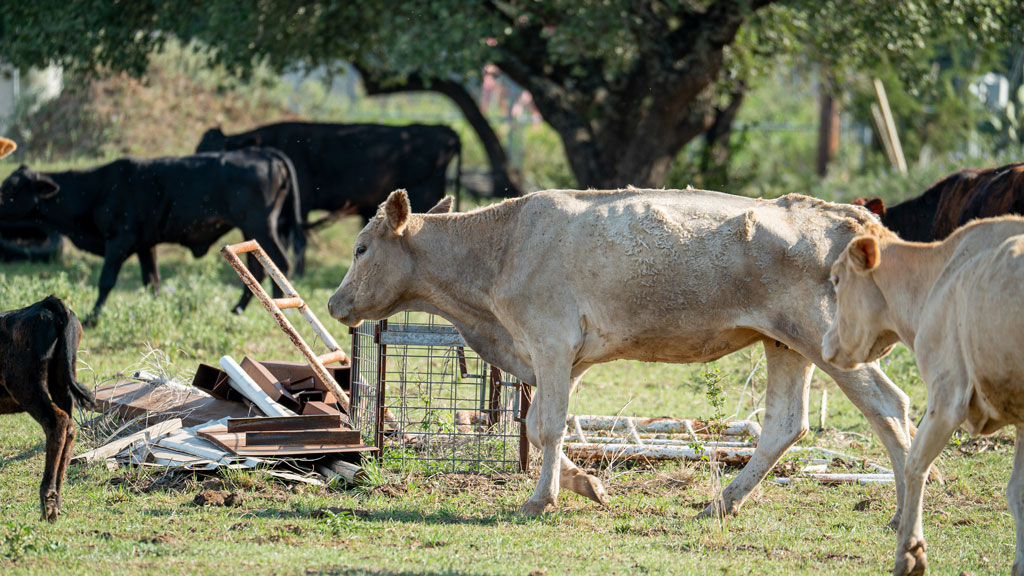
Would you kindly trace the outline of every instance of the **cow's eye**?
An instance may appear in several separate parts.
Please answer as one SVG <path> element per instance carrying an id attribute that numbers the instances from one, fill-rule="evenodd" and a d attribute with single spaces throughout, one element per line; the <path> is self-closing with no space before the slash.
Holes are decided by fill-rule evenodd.
<path id="1" fill-rule="evenodd" d="M 367 251 L 367 246 L 365 245 L 357 245 L 354 251 L 354 254 L 357 258 L 362 255 Z"/>
<path id="2" fill-rule="evenodd" d="M 839 281 L 838 276 L 834 275 L 833 275 L 831 276 L 830 277 L 830 281 L 834 289 L 838 288 L 838 285 Z"/>

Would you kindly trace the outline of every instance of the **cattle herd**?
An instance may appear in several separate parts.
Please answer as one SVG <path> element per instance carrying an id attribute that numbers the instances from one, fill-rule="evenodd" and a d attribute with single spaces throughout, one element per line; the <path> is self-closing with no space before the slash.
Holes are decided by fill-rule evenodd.
<path id="1" fill-rule="evenodd" d="M 432 312 L 450 320 L 481 357 L 536 388 L 526 421 L 528 440 L 543 452 L 539 480 L 522 513 L 539 515 L 556 502 L 562 487 L 608 505 L 602 481 L 578 468 L 561 450 L 570 394 L 592 365 L 619 359 L 680 363 L 707 362 L 759 342 L 764 344 L 768 376 L 763 430 L 753 457 L 701 516 L 735 513 L 788 449 L 808 431 L 808 390 L 815 365 L 828 374 L 866 417 L 889 453 L 896 480 L 896 512 L 889 525 L 897 531 L 896 574 L 923 574 L 926 560 L 921 517 L 923 486 L 931 465 L 958 426 L 983 435 L 1024 421 L 1024 324 L 1011 312 L 1024 306 L 1024 218 L 1006 215 L 1024 211 L 1024 164 L 954 173 L 914 199 L 887 209 L 878 198 L 838 204 L 794 194 L 768 201 L 699 190 L 548 190 L 459 214 L 444 193 L 447 164 L 461 152 L 457 136 L 447 128 L 283 123 L 229 136 L 210 129 L 193 156 L 153 160 L 123 159 L 94 169 L 46 174 L 21 166 L 0 186 L 0 221 L 37 222 L 60 230 L 82 249 L 105 257 L 93 316 L 99 313 L 126 257 L 139 254 L 144 282 L 160 287 L 154 248 L 163 241 L 184 244 L 199 257 L 231 227 L 260 241 L 283 270 L 288 270 L 287 244 L 301 269 L 310 210 L 348 211 L 369 221 L 355 240 L 352 265 L 328 304 L 332 317 L 350 326 L 409 310 Z M 74 439 L 71 401 L 91 402 L 91 395 L 74 378 L 74 355 L 81 332 L 72 312 L 50 297 L 32 307 L 0 315 L 0 413 L 26 410 L 47 429 L 47 464 L 40 496 L 44 518 L 55 519 L 60 506 L 60 485 Z M 880 369 L 877 361 L 900 340 L 914 351 L 930 402 L 917 431 L 908 417 L 908 397 Z M 1024 572 L 1024 447 L 1019 433 L 1006 499 L 1018 528 L 1014 575 Z"/>

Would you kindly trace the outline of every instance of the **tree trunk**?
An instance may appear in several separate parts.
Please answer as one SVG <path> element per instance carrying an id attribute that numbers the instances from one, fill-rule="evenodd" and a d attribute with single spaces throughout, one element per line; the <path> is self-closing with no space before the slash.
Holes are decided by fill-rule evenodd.
<path id="1" fill-rule="evenodd" d="M 827 174 L 829 164 L 837 153 L 840 143 L 840 126 L 839 103 L 832 95 L 832 81 L 826 74 L 822 74 L 819 90 L 819 101 L 820 107 L 816 167 L 817 175 L 823 179 Z"/>

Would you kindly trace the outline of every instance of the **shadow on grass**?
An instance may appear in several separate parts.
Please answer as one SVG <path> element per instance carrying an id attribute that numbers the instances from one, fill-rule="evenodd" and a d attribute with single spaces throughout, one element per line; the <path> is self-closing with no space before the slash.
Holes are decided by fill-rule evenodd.
<path id="1" fill-rule="evenodd" d="M 367 522 L 388 522 L 419 523 L 433 525 L 459 525 L 492 526 L 504 521 L 509 522 L 516 522 L 519 517 L 515 515 L 500 513 L 481 516 L 460 515 L 444 511 L 425 514 L 410 510 L 372 511 L 356 508 L 343 508 L 326 507 L 314 509 L 299 510 L 291 509 L 271 508 L 246 512 L 244 516 L 277 519 L 290 519 L 299 518 L 322 519 L 337 516 L 348 517 Z"/>
<path id="2" fill-rule="evenodd" d="M 15 456 L 8 458 L 0 458 L 0 470 L 4 469 L 9 464 L 27 460 L 44 452 L 45 450 L 45 442 L 40 442 L 40 443 L 30 448 Z"/>
<path id="3" fill-rule="evenodd" d="M 464 572 L 461 570 L 430 570 L 426 571 L 418 570 L 414 572 L 407 571 L 385 570 L 375 570 L 367 568 L 307 568 L 303 574 L 306 576 L 473 576 L 487 574 L 486 572 Z"/>

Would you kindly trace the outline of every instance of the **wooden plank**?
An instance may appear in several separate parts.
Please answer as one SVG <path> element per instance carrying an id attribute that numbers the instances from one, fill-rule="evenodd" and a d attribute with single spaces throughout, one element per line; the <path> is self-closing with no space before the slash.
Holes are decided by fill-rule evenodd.
<path id="1" fill-rule="evenodd" d="M 240 456 L 257 456 L 276 457 L 306 455 L 321 455 L 343 453 L 368 452 L 376 452 L 377 448 L 363 444 L 345 445 L 317 444 L 294 446 L 247 446 L 245 442 L 245 434 L 232 434 L 226 432 L 226 426 L 204 428 L 198 431 L 199 435 L 228 450 Z"/>
<path id="2" fill-rule="evenodd" d="M 222 356 L 220 360 L 220 366 L 228 375 L 232 386 L 257 406 L 266 416 L 294 416 L 293 412 L 276 403 L 230 356 Z"/>
<path id="3" fill-rule="evenodd" d="M 149 421 L 155 423 L 177 417 L 181 419 L 183 427 L 191 427 L 224 417 L 232 417 L 241 418 L 250 416 L 250 411 L 240 403 L 215 399 L 193 389 L 178 389 L 139 382 L 117 382 L 102 386 L 96 390 L 96 398 L 101 411 L 107 413 L 116 413 L 125 418 L 131 418 L 148 415 Z"/>
<path id="4" fill-rule="evenodd" d="M 245 442 L 247 446 L 277 445 L 281 446 L 286 445 L 290 446 L 294 445 L 321 444 L 344 445 L 361 444 L 360 433 L 354 430 L 334 429 L 319 429 L 317 430 L 285 431 L 286 432 L 268 431 L 246 432 Z"/>
<path id="5" fill-rule="evenodd" d="M 290 379 L 293 383 L 297 383 L 308 378 L 314 378 L 315 388 L 322 391 L 327 391 L 328 387 L 319 377 L 315 375 L 313 370 L 308 364 L 301 362 L 275 361 L 261 361 L 260 363 L 265 367 L 280 381 Z M 346 364 L 339 366 L 328 366 L 327 370 L 338 383 L 344 391 L 348 391 L 351 366 Z M 305 388 L 290 388 L 295 392 Z"/>
<path id="6" fill-rule="evenodd" d="M 345 423 L 340 415 L 324 415 L 277 417 L 233 418 L 227 420 L 227 431 L 233 433 L 261 431 L 292 431 L 312 429 L 327 429 L 344 427 Z"/>
<path id="7" fill-rule="evenodd" d="M 83 460 L 87 462 L 97 459 L 103 459 L 115 456 L 125 448 L 137 442 L 151 443 L 156 439 L 182 428 L 182 422 L 181 418 L 173 418 L 156 424 L 136 433 L 112 441 L 104 445 L 74 457 L 71 462 Z"/>
<path id="8" fill-rule="evenodd" d="M 334 407 L 323 402 L 309 401 L 303 407 L 303 415 L 340 415 L 342 413 Z"/>

